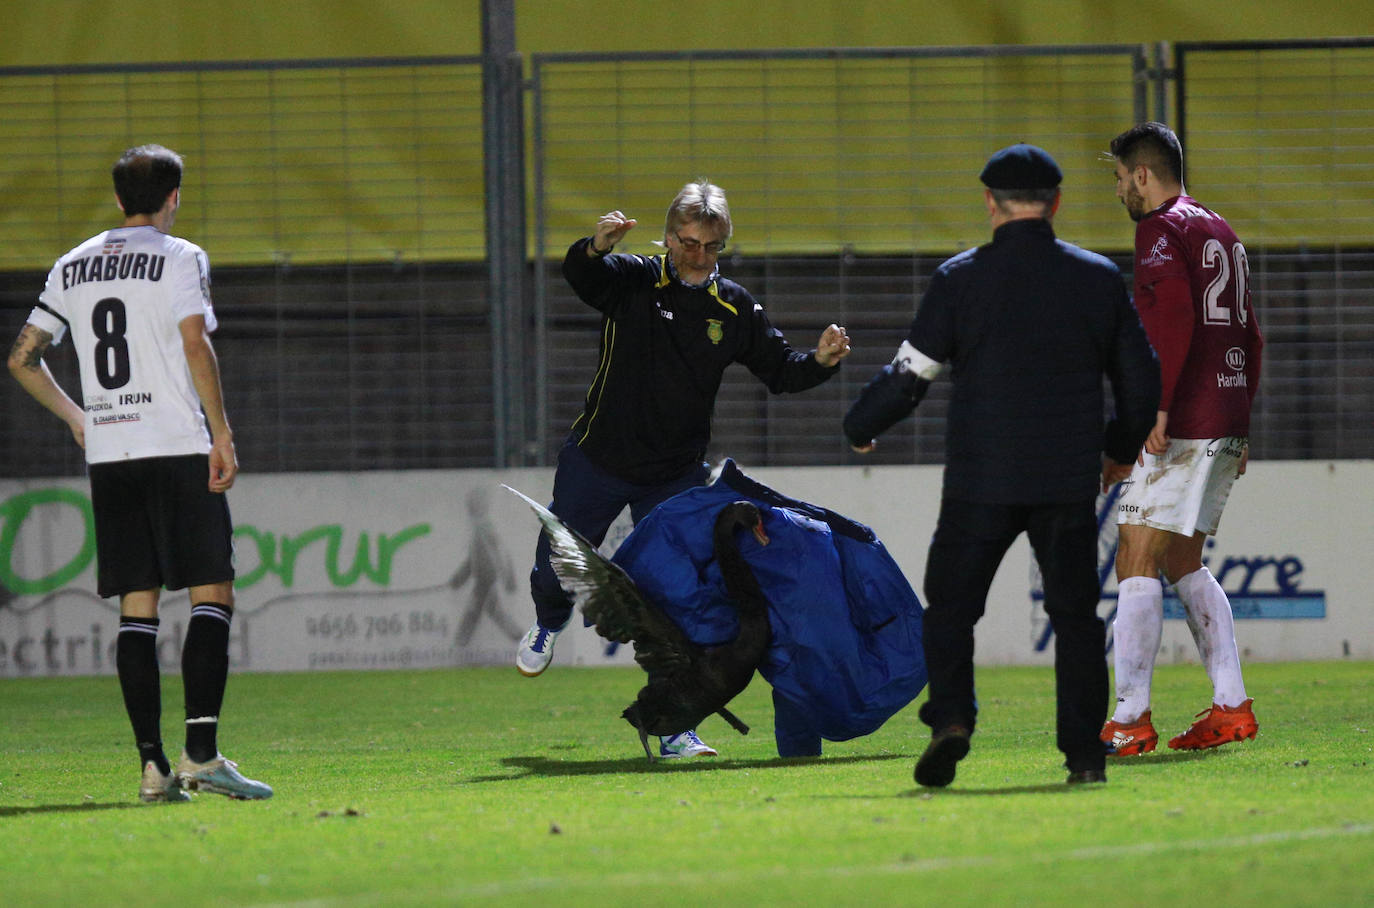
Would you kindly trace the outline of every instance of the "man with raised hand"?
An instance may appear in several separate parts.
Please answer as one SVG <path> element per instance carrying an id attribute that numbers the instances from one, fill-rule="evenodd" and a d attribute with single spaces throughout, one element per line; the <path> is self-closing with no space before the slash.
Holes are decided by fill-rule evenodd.
<path id="1" fill-rule="evenodd" d="M 635 524 L 665 499 L 706 482 L 709 471 L 703 460 L 710 438 L 712 416 L 723 373 L 734 362 L 745 366 L 774 393 L 801 392 L 829 380 L 851 348 L 844 328 L 829 324 L 812 352 L 795 351 L 744 287 L 720 274 L 718 261 L 733 231 L 725 191 L 704 179 L 686 184 L 667 208 L 661 245 L 667 250 L 655 256 L 615 253 L 613 249 L 638 222 L 617 209 L 599 217 L 593 234 L 573 242 L 563 262 L 563 274 L 581 300 L 601 312 L 599 365 L 586 394 L 585 405 L 559 455 L 550 510 L 597 546 L 617 516 L 627 506 Z M 524 676 L 538 676 L 549 666 L 556 638 L 571 618 L 573 606 L 549 564 L 549 540 L 540 533 L 530 585 L 537 620 L 517 647 L 516 667 Z M 713 756 L 717 753 L 691 730 L 659 742 L 662 757 Z"/>

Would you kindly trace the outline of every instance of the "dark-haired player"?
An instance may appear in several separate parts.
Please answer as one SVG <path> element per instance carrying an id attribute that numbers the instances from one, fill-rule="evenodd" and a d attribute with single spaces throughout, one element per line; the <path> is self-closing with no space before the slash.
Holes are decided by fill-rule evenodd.
<path id="1" fill-rule="evenodd" d="M 1134 302 L 1161 363 L 1162 394 L 1156 423 L 1119 499 L 1118 602 L 1114 630 L 1117 708 L 1100 735 L 1122 756 L 1151 752 L 1158 741 L 1150 710 L 1151 677 L 1162 634 L 1162 575 L 1175 587 L 1214 691 L 1211 705 L 1186 732 L 1168 741 L 1172 749 L 1200 749 L 1254 737 L 1258 727 L 1243 683 L 1229 599 L 1200 559 L 1207 536 L 1215 534 L 1233 482 L 1246 470 L 1250 408 L 1259 383 L 1262 340 L 1251 302 L 1247 251 L 1224 219 L 1188 196 L 1182 182 L 1182 148 L 1176 135 L 1164 124 L 1150 122 L 1127 130 L 1112 141 L 1117 193 L 1135 223 Z"/>
<path id="2" fill-rule="evenodd" d="M 145 801 L 185 801 L 185 787 L 247 800 L 271 797 L 269 785 L 245 778 L 217 749 L 217 721 L 227 679 L 229 630 L 233 609 L 232 524 L 224 492 L 232 486 L 238 469 L 233 439 L 224 409 L 218 364 L 209 336 L 217 325 L 211 303 L 208 258 L 198 246 L 169 234 L 180 202 L 182 158 L 163 146 L 145 145 L 126 150 L 112 169 L 116 198 L 124 214 L 123 224 L 86 240 L 58 260 L 8 359 L 10 372 L 36 400 L 63 420 L 86 451 L 96 532 L 99 595 L 120 597 L 121 618 L 116 648 L 117 671 L 143 769 L 139 798 Z M 162 746 L 160 678 L 156 653 L 159 595 L 162 588 L 189 590 L 192 607 L 182 655 L 186 717 L 186 749 L 174 773 Z M 42 360 L 46 350 L 70 333 L 79 363 L 84 407 L 78 406 L 56 382 Z"/>

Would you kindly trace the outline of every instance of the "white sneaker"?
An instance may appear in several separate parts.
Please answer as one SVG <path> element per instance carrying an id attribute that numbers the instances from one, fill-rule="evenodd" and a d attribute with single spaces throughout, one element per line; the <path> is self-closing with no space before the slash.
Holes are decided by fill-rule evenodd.
<path id="1" fill-rule="evenodd" d="M 542 673 L 550 664 L 556 639 L 563 629 L 549 630 L 536 622 L 521 640 L 518 646 L 515 661 L 517 669 L 525 677 L 535 677 Z"/>
<path id="2" fill-rule="evenodd" d="M 206 763 L 194 763 L 184 751 L 174 773 L 186 789 L 219 794 L 238 800 L 265 799 L 272 797 L 273 789 L 265 783 L 245 778 L 237 769 L 237 764 L 219 754 L 212 760 Z"/>
<path id="3" fill-rule="evenodd" d="M 141 781 L 139 795 L 141 801 L 150 803 L 157 802 L 183 802 L 191 800 L 189 794 L 182 789 L 178 778 L 175 773 L 165 776 L 151 759 L 145 764 Z"/>
<path id="4" fill-rule="evenodd" d="M 718 756 L 718 751 L 701 741 L 694 730 L 690 730 L 668 737 L 660 737 L 660 757 L 664 759 L 699 756 Z"/>

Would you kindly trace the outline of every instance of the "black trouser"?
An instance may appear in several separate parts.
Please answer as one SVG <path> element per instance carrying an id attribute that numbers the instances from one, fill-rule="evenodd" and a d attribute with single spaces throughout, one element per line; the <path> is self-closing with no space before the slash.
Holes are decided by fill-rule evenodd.
<path id="1" fill-rule="evenodd" d="M 1096 614 L 1100 593 L 1097 566 L 1097 524 L 1093 500 L 1070 504 L 996 505 L 943 499 L 937 527 L 929 551 L 924 585 L 927 607 L 924 619 L 924 649 L 929 677 L 929 698 L 920 711 L 921 720 L 935 729 L 954 724 L 974 728 L 977 712 L 974 685 L 974 626 L 984 612 L 988 591 L 1005 552 L 1021 531 L 1027 533 L 1044 580 L 1044 605 L 1055 634 L 1057 745 L 1065 754 L 1069 770 L 1100 769 L 1105 765 L 1105 747 L 1097 736 L 1106 717 L 1109 696 L 1104 623 Z"/>

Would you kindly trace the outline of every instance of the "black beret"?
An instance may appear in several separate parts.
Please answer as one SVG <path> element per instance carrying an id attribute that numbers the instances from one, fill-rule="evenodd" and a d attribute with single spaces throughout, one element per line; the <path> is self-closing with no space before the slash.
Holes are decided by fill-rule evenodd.
<path id="1" fill-rule="evenodd" d="M 997 151 L 990 157 L 980 175 L 980 180 L 988 187 L 994 189 L 1045 189 L 1058 187 L 1062 179 L 1062 171 L 1052 157 L 1042 149 L 1031 144 L 1019 143 Z"/>

